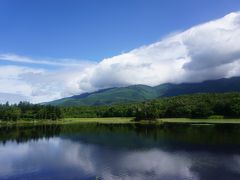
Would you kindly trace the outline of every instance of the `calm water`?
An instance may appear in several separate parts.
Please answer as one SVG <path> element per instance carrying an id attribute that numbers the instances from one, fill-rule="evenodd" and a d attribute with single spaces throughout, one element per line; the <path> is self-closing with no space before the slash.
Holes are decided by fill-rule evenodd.
<path id="1" fill-rule="evenodd" d="M 225 180 L 240 179 L 240 127 L 227 125 L 223 126 L 195 126 L 185 125 L 163 126 L 119 125 L 99 125 L 94 125 L 36 126 L 20 127 L 0 127 L 0 179 L 90 179 L 104 179 L 108 180 L 115 179 L 127 179 L 131 180 L 152 179 L 161 179 L 165 180 L 172 179 L 194 179 L 213 180 L 211 179 Z"/>

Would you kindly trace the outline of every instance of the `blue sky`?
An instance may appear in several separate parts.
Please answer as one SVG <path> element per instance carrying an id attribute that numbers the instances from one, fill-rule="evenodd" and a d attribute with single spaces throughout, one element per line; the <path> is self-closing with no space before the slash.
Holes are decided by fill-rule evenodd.
<path id="1" fill-rule="evenodd" d="M 97 61 L 128 51 L 137 47 L 155 42 L 172 32 L 181 31 L 198 24 L 214 19 L 219 18 L 229 13 L 240 9 L 240 0 L 200 0 L 196 1 L 190 0 L 117 0 L 42 0 L 38 1 L 28 0 L 0 0 L 0 53 L 13 53 L 21 55 L 26 55 L 35 58 L 68 58 Z"/>
<path id="2" fill-rule="evenodd" d="M 111 87 L 119 87 L 137 84 L 143 84 L 153 86 L 165 83 L 200 82 L 205 80 L 240 76 L 240 0 L 234 0 L 124 0 L 15 0 L 0 0 L 0 104 L 7 101 L 14 102 L 25 100 L 35 103 L 43 102 L 83 93 Z"/>

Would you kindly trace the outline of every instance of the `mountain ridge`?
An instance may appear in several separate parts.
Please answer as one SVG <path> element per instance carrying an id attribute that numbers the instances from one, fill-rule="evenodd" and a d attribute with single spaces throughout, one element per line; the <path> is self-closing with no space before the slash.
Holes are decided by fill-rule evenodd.
<path id="1" fill-rule="evenodd" d="M 230 78 L 223 78 L 215 80 L 207 80 L 202 82 L 196 83 L 178 83 L 180 84 L 167 83 L 156 86 L 152 86 L 144 85 L 140 84 L 123 87 L 116 87 L 104 89 L 89 93 L 85 93 L 64 98 L 46 103 L 44 104 L 48 104 L 60 106 L 88 106 L 107 105 L 123 103 L 139 102 L 159 98 L 164 97 L 168 97 L 187 94 L 204 93 L 213 93 L 236 92 L 240 92 L 240 77 L 234 77 Z"/>

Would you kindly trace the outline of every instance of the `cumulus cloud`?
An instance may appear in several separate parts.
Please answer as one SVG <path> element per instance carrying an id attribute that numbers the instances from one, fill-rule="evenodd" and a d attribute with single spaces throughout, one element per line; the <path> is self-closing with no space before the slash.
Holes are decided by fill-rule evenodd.
<path id="1" fill-rule="evenodd" d="M 78 83 L 79 77 L 81 77 L 81 71 L 84 67 L 80 68 L 78 65 L 77 67 L 58 69 L 53 71 L 44 69 L 26 67 L 22 66 L 17 66 L 9 65 L 7 66 L 0 66 L 0 103 L 3 103 L 7 101 L 11 103 L 16 103 L 17 99 L 14 100 L 14 97 L 19 96 L 18 100 L 26 100 L 35 103 L 49 101 L 53 99 L 56 99 L 75 94 L 81 92 Z M 90 63 L 87 67 L 91 67 Z"/>
<path id="2" fill-rule="evenodd" d="M 205 23 L 191 28 L 183 32 L 179 32 L 166 37 L 160 41 L 110 58 L 104 59 L 98 63 L 74 62 L 69 67 L 65 61 L 53 61 L 37 60 L 16 55 L 10 54 L 0 55 L 0 60 L 37 64 L 42 64 L 59 67 L 53 71 L 48 69 L 34 69 L 20 66 L 18 67 L 13 66 L 9 67 L 9 72 L 6 71 L 4 66 L 0 66 L 0 83 L 1 83 L 0 92 L 8 92 L 21 94 L 30 98 L 32 102 L 37 102 L 46 101 L 94 90 L 111 87 L 116 87 L 137 84 L 142 84 L 154 86 L 164 83 L 199 82 L 205 80 L 236 76 L 240 76 L 240 12 L 235 12 L 227 15 L 222 18 Z M 2 69 L 5 73 L 1 73 Z M 82 66 L 77 65 L 82 64 Z"/>
<path id="3" fill-rule="evenodd" d="M 220 19 L 197 26 L 185 31 L 166 38 L 156 43 L 136 49 L 127 53 L 104 60 L 96 66 L 90 75 L 89 83 L 95 87 L 102 88 L 112 86 L 138 84 L 156 85 L 169 82 L 175 83 L 186 82 L 197 82 L 209 79 L 214 79 L 224 77 L 236 76 L 240 74 L 239 68 L 240 52 L 240 13 L 232 13 Z"/>
<path id="4" fill-rule="evenodd" d="M 240 13 L 231 13 L 220 19 L 199 25 L 183 32 L 172 35 L 156 43 L 138 48 L 131 51 L 111 58 L 105 59 L 98 64 L 89 72 L 85 78 L 79 80 L 80 90 L 82 82 L 88 83 L 88 86 L 97 89 L 115 86 L 120 86 L 136 84 L 144 84 L 153 86 L 164 83 L 197 82 L 210 79 L 215 79 L 225 77 L 238 76 L 240 73 L 239 69 L 240 57 Z"/>
<path id="5" fill-rule="evenodd" d="M 205 24 L 191 29 L 183 34 L 183 41 L 186 46 L 188 50 L 188 53 L 191 58 L 190 62 L 184 65 L 184 68 L 191 70 L 198 70 L 217 67 L 221 65 L 228 64 L 240 59 L 240 32 L 239 28 L 240 24 L 240 18 L 239 13 L 231 13 L 222 19 Z"/>

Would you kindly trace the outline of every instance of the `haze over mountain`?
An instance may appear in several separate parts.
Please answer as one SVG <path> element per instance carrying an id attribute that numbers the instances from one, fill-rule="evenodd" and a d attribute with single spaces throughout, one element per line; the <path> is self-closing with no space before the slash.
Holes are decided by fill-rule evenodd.
<path id="1" fill-rule="evenodd" d="M 72 58 L 40 58 L 36 56 L 31 57 L 26 55 L 20 55 L 11 51 L 4 53 L 0 52 L 0 103 L 8 100 L 12 100 L 19 95 L 21 100 L 27 100 L 34 103 L 45 102 L 88 92 L 92 92 L 115 87 L 123 87 L 129 86 L 130 89 L 134 87 L 139 88 L 139 96 L 135 97 L 142 99 L 152 97 L 155 91 L 148 86 L 154 87 L 159 85 L 166 86 L 163 84 L 170 83 L 174 84 L 185 83 L 195 83 L 210 80 L 240 76 L 240 12 L 232 12 L 221 18 L 197 25 L 183 31 L 177 31 L 173 29 L 174 33 L 169 32 L 169 34 L 154 43 L 136 48 L 132 50 L 128 50 L 114 56 L 100 60 L 91 61 Z M 145 97 L 141 94 L 150 91 L 150 95 Z M 147 86 L 133 86 L 131 85 L 142 84 Z M 61 43 L 54 43 L 57 45 Z M 125 89 L 120 88 L 118 90 Z M 154 97 L 159 95 L 158 93 Z"/>
<path id="2" fill-rule="evenodd" d="M 85 93 L 80 95 L 76 95 L 71 97 L 53 101 L 46 104 L 65 106 L 75 106 L 82 105 L 86 106 L 95 105 L 105 105 L 121 103 L 138 102 L 144 101 L 157 98 L 173 96 L 181 95 L 185 94 L 204 93 L 213 93 L 236 92 L 240 92 L 240 77 L 234 77 L 227 79 L 222 79 L 200 82 L 202 83 L 189 83 L 173 84 L 167 83 L 169 84 L 164 84 L 152 87 L 144 85 L 134 85 L 126 87 L 115 88 L 105 89 L 90 93 Z"/>

